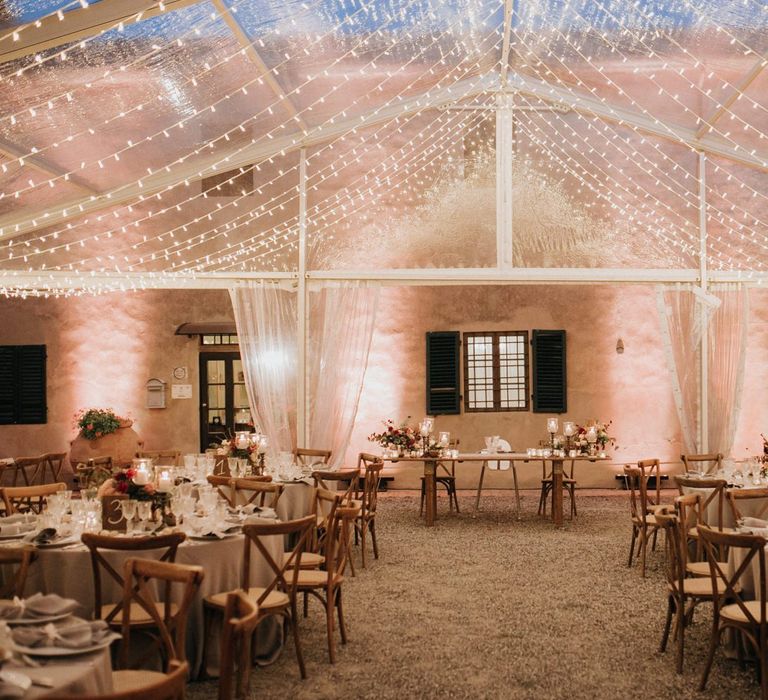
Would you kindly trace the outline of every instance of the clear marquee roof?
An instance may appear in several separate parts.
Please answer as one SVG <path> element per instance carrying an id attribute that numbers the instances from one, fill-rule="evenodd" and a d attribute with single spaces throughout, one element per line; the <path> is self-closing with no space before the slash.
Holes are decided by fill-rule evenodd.
<path id="1" fill-rule="evenodd" d="M 768 5 L 762 0 L 257 0 L 79 0 L 5 0 L 0 6 L 0 287 L 6 294 L 75 287 L 96 290 L 182 277 L 277 275 L 297 269 L 305 229 L 308 269 L 366 274 L 389 269 L 494 269 L 497 265 L 497 198 L 511 191 L 511 264 L 516 268 L 638 268 L 698 270 L 703 231 L 709 269 L 762 276 L 768 262 Z M 511 119 L 511 140 L 496 135 L 498 110 Z"/>

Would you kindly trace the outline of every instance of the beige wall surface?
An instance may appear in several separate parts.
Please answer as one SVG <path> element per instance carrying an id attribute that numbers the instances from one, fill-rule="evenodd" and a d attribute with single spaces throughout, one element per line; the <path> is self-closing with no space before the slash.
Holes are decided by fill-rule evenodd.
<path id="1" fill-rule="evenodd" d="M 681 436 L 660 334 L 654 288 L 644 286 L 535 286 L 421 287 L 384 287 L 358 418 L 347 455 L 350 465 L 360 450 L 379 451 L 366 437 L 379 429 L 384 419 L 420 421 L 425 411 L 425 332 L 443 330 L 461 331 L 563 329 L 567 331 L 568 410 L 560 419 L 613 421 L 611 433 L 618 439 L 611 464 L 581 464 L 576 476 L 582 486 L 613 486 L 623 463 L 649 457 L 676 462 L 681 451 Z M 20 456 L 65 449 L 76 434 L 71 422 L 78 408 L 109 407 L 134 419 L 134 427 L 149 449 L 173 448 L 196 452 L 199 446 L 198 340 L 173 334 L 180 323 L 231 320 L 232 312 L 226 291 L 147 291 L 65 299 L 0 300 L 0 344 L 47 344 L 49 424 L 37 426 L 0 426 L 0 456 Z M 733 452 L 736 456 L 756 452 L 760 446 L 759 434 L 768 428 L 768 409 L 762 391 L 768 380 L 768 291 L 753 289 L 743 408 Z M 451 431 L 465 449 L 480 449 L 484 435 L 498 434 L 522 451 L 545 437 L 546 415 L 529 412 L 469 413 L 437 417 L 436 429 Z M 152 377 L 167 381 L 166 409 L 146 409 L 144 384 Z M 171 399 L 172 369 L 177 366 L 188 366 L 193 399 Z M 418 486 L 418 467 L 400 465 L 393 469 L 398 487 Z M 471 488 L 477 483 L 478 465 L 459 465 L 459 487 Z M 523 486 L 537 486 L 541 467 L 531 463 L 520 467 Z M 511 486 L 511 473 L 495 473 L 485 480 L 489 488 Z M 614 350 L 619 337 L 626 345 L 623 355 Z"/>

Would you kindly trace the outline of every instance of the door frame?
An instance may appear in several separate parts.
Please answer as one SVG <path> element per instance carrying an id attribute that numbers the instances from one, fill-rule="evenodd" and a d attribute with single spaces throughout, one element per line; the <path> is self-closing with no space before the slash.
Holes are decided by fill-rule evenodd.
<path id="1" fill-rule="evenodd" d="M 210 446 L 206 443 L 208 436 L 208 383 L 207 362 L 211 360 L 225 360 L 225 429 L 233 431 L 235 414 L 234 405 L 234 389 L 233 360 L 241 360 L 241 353 L 237 351 L 200 351 L 199 356 L 199 393 L 200 397 L 199 408 L 199 423 L 200 435 L 199 440 L 202 453 Z"/>

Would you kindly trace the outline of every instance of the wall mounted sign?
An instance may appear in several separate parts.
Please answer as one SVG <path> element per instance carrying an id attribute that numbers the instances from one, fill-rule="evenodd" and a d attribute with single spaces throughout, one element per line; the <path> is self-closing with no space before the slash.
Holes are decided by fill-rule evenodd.
<path id="1" fill-rule="evenodd" d="M 171 392 L 172 399 L 192 399 L 192 384 L 173 384 L 172 387 L 172 394 Z"/>

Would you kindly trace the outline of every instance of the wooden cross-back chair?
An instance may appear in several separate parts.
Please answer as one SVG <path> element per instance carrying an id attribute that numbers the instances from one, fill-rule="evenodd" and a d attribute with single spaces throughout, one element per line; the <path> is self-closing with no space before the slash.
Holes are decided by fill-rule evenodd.
<path id="1" fill-rule="evenodd" d="M 5 487 L 1 489 L 6 514 L 11 515 L 18 512 L 29 512 L 40 513 L 44 508 L 46 499 L 53 494 L 68 489 L 65 483 L 50 484 L 27 486 Z"/>
<path id="2" fill-rule="evenodd" d="M 86 463 L 82 463 L 78 464 L 75 471 L 80 488 L 88 488 L 103 481 L 112 476 L 114 469 L 114 464 L 111 456 L 102 456 L 88 459 Z"/>
<path id="3" fill-rule="evenodd" d="M 577 513 L 575 498 L 575 491 L 577 484 L 575 476 L 576 459 L 563 459 L 563 490 L 568 492 L 570 499 L 570 514 L 571 518 L 575 517 Z M 554 480 L 553 479 L 552 470 L 547 468 L 547 460 L 542 460 L 542 473 L 538 511 L 538 515 L 545 515 L 547 506 L 548 497 L 552 493 Z M 565 465 L 569 463 L 569 468 Z"/>
<path id="4" fill-rule="evenodd" d="M 637 461 L 637 467 L 642 472 L 646 486 L 646 512 L 651 513 L 658 511 L 665 512 L 669 506 L 662 504 L 661 497 L 661 463 L 657 458 L 641 460 Z M 648 489 L 648 485 L 651 479 L 655 481 L 652 489 Z"/>
<path id="5" fill-rule="evenodd" d="M 113 629 L 120 629 L 121 623 L 118 616 L 122 613 L 124 600 L 114 603 L 105 602 L 104 583 L 110 581 L 122 590 L 125 584 L 124 576 L 111 564 L 102 551 L 142 552 L 153 550 L 159 551 L 158 561 L 174 563 L 178 547 L 186 538 L 185 533 L 173 533 L 165 535 L 129 538 L 89 533 L 84 533 L 81 538 L 90 552 L 94 589 L 94 618 L 105 620 Z M 135 607 L 131 616 L 135 625 L 143 625 L 151 621 L 146 615 L 142 615 L 141 607 Z"/>
<path id="6" fill-rule="evenodd" d="M 44 474 L 47 461 L 47 455 L 43 455 L 32 457 L 24 457 L 15 459 L 11 469 L 13 469 L 11 486 L 15 487 L 20 485 L 29 486 L 42 484 L 42 475 Z"/>
<path id="7" fill-rule="evenodd" d="M 367 453 L 360 453 L 358 461 L 358 471 L 363 471 L 363 490 L 356 489 L 355 501 L 360 501 L 361 507 L 354 524 L 355 536 L 355 541 L 360 540 L 361 547 L 362 567 L 366 568 L 366 540 L 369 532 L 375 559 L 378 559 L 378 548 L 375 525 L 379 483 L 384 464 L 381 458 Z"/>
<path id="8" fill-rule="evenodd" d="M 136 457 L 151 459 L 155 465 L 181 466 L 182 458 L 182 452 L 179 450 L 168 449 L 170 450 L 138 451 L 136 453 Z"/>
<path id="9" fill-rule="evenodd" d="M 287 521 L 257 520 L 243 525 L 244 543 L 240 589 L 259 609 L 259 621 L 269 615 L 280 615 L 292 630 L 301 679 L 306 678 L 306 670 L 302 652 L 298 626 L 296 588 L 303 554 L 309 546 L 315 522 L 315 515 L 308 515 L 303 518 Z M 265 587 L 251 587 L 251 558 L 254 547 L 266 563 L 273 576 L 271 582 Z M 211 628 L 211 615 L 222 613 L 225 609 L 227 597 L 230 591 L 206 597 L 203 602 L 206 621 L 206 651 Z M 272 556 L 270 539 L 276 536 L 286 537 L 295 542 L 288 557 L 279 556 L 277 560 Z"/>
<path id="10" fill-rule="evenodd" d="M 189 667 L 187 663 L 172 662 L 169 666 L 169 674 L 158 674 L 158 679 L 148 685 L 118 692 L 112 692 L 106 695 L 86 696 L 79 694 L 67 696 L 47 696 L 47 700 L 184 700 L 185 696 Z"/>
<path id="11" fill-rule="evenodd" d="M 697 493 L 689 493 L 675 498 L 675 511 L 678 516 L 682 532 L 685 533 L 686 542 L 696 542 L 697 535 L 696 528 L 701 506 L 700 504 L 701 498 Z M 700 577 L 710 577 L 709 565 L 705 558 L 701 559 L 702 549 L 695 546 L 693 557 L 688 557 L 686 561 L 686 570 L 688 574 Z M 692 537 L 690 533 L 696 533 L 696 538 Z"/>
<path id="12" fill-rule="evenodd" d="M 704 454 L 682 454 L 681 458 L 686 472 L 702 473 L 706 475 L 714 474 L 722 468 L 723 455 L 720 453 L 708 453 Z"/>
<path id="13" fill-rule="evenodd" d="M 631 567 L 634 554 L 636 541 L 638 546 L 638 554 L 641 558 L 641 574 L 645 578 L 647 554 L 648 537 L 653 536 L 652 550 L 655 549 L 658 526 L 654 513 L 648 513 L 647 475 L 641 468 L 625 464 L 624 470 L 625 480 L 630 492 L 630 508 L 632 531 L 628 566 Z"/>
<path id="14" fill-rule="evenodd" d="M 354 468 L 331 470 L 314 470 L 311 475 L 314 481 L 315 487 L 342 494 L 345 500 L 350 500 L 354 494 L 360 474 L 358 469 Z M 347 482 L 346 486 L 342 488 L 342 482 Z"/>
<path id="15" fill-rule="evenodd" d="M 342 587 L 346 565 L 349 559 L 351 539 L 350 534 L 360 510 L 360 503 L 350 505 L 342 504 L 337 505 L 328 521 L 328 527 L 323 540 L 324 570 L 313 570 L 303 569 L 299 571 L 297 591 L 303 593 L 305 614 L 307 609 L 307 602 L 309 595 L 315 598 L 323 605 L 326 617 L 329 659 L 331 663 L 335 663 L 336 657 L 334 626 L 334 615 L 338 616 L 338 626 L 342 644 L 347 644 L 347 637 L 343 614 L 342 595 Z"/>
<path id="16" fill-rule="evenodd" d="M 0 599 L 10 599 L 15 597 L 23 598 L 27 578 L 31 564 L 37 559 L 37 552 L 33 546 L 28 545 L 23 547 L 5 548 L 0 548 L 0 566 L 15 567 L 12 575 L 8 577 L 7 570 L 4 583 L 0 588 Z"/>
<path id="17" fill-rule="evenodd" d="M 252 505 L 276 509 L 280 498 L 283 495 L 284 485 L 265 480 L 266 477 L 243 477 L 232 479 L 234 497 L 236 505 L 243 506 Z"/>
<path id="18" fill-rule="evenodd" d="M 713 601 L 714 605 L 713 621 L 708 655 L 702 675 L 699 690 L 705 690 L 709 675 L 722 633 L 729 629 L 736 632 L 739 654 L 741 660 L 741 640 L 748 642 L 755 652 L 761 688 L 761 700 L 768 700 L 768 602 L 765 595 L 767 582 L 766 573 L 766 538 L 756 535 L 718 531 L 705 526 L 698 526 L 699 535 L 710 560 L 711 581 L 719 586 Z M 757 572 L 756 590 L 763 593 L 757 600 L 749 600 L 739 581 L 750 569 Z M 717 552 L 727 548 L 731 555 L 734 565 L 725 565 L 716 560 Z"/>
<path id="19" fill-rule="evenodd" d="M 331 462 L 332 451 L 330 450 L 303 448 L 295 448 L 293 452 L 294 459 L 297 464 L 301 466 L 313 466 L 320 463 L 327 465 Z"/>
<path id="20" fill-rule="evenodd" d="M 153 671 L 128 669 L 129 665 L 139 666 L 148 660 L 157 658 L 158 651 L 163 659 L 163 667 L 166 671 L 171 661 L 184 662 L 187 620 L 190 607 L 204 577 L 203 567 L 179 564 L 151 559 L 130 558 L 124 562 L 123 571 L 124 584 L 123 588 L 120 657 L 120 670 L 113 672 L 113 684 L 117 692 L 158 681 L 163 674 Z M 153 643 L 148 644 L 142 639 L 142 655 L 138 663 L 131 658 L 131 635 L 138 631 L 143 635 L 151 630 Z M 159 602 L 155 593 L 156 586 L 163 590 L 163 601 Z M 173 591 L 180 588 L 180 595 L 173 596 Z M 131 619 L 138 612 L 141 619 Z M 178 603 L 170 603 L 174 596 Z"/>
<path id="21" fill-rule="evenodd" d="M 225 499 L 230 507 L 234 508 L 238 506 L 237 487 L 238 478 L 222 475 L 208 475 L 207 478 L 208 483 L 216 488 L 220 496 Z M 249 477 L 243 477 L 240 481 L 245 480 L 249 483 L 269 483 L 273 480 L 271 476 L 253 476 Z M 241 486 L 241 491 L 245 492 L 247 489 Z M 259 495 L 254 493 L 254 498 Z M 241 503 L 238 505 L 245 505 L 245 503 Z"/>
<path id="22" fill-rule="evenodd" d="M 221 636 L 218 700 L 236 700 L 249 697 L 249 685 L 251 665 L 251 639 L 258 623 L 259 608 L 257 604 L 251 600 L 241 591 L 227 593 L 223 614 L 223 627 Z"/>
<path id="23" fill-rule="evenodd" d="M 45 461 L 42 467 L 39 484 L 60 482 L 61 473 L 64 465 L 64 461 L 67 453 L 48 453 L 44 455 Z M 50 472 L 50 478 L 48 478 L 48 472 Z"/>
<path id="24" fill-rule="evenodd" d="M 678 515 L 659 512 L 654 516 L 658 526 L 665 534 L 667 566 L 668 600 L 667 613 L 660 645 L 660 653 L 665 651 L 674 620 L 674 637 L 677 643 L 676 664 L 677 673 L 682 673 L 684 656 L 685 630 L 692 617 L 695 606 L 701 602 L 713 602 L 713 581 L 709 578 L 687 578 L 687 532 L 685 524 Z"/>
<path id="25" fill-rule="evenodd" d="M 751 488 L 747 489 L 728 489 L 727 496 L 731 508 L 735 523 L 745 517 L 765 518 L 768 513 L 768 488 Z"/>
<path id="26" fill-rule="evenodd" d="M 316 519 L 316 524 L 313 530 L 307 550 L 302 554 L 301 563 L 301 569 L 319 569 L 325 564 L 324 543 L 330 529 L 330 525 L 336 510 L 346 500 L 344 494 L 321 488 L 315 488 L 312 501 L 312 513 Z M 291 552 L 286 552 L 284 558 L 290 557 Z"/>
<path id="27" fill-rule="evenodd" d="M 727 481 L 723 479 L 703 478 L 688 478 L 676 474 L 674 478 L 681 495 L 693 492 L 699 495 L 698 505 L 694 509 L 696 520 L 696 525 L 706 525 L 721 531 L 733 531 L 733 528 L 724 526 Z M 696 542 L 696 559 L 701 561 L 703 557 L 703 547 L 699 540 L 699 536 L 696 527 L 691 527 L 688 531 L 688 539 Z M 719 558 L 722 561 L 727 553 L 721 551 Z"/>

